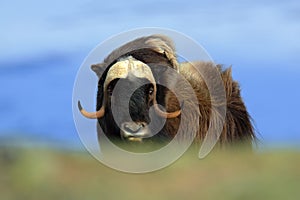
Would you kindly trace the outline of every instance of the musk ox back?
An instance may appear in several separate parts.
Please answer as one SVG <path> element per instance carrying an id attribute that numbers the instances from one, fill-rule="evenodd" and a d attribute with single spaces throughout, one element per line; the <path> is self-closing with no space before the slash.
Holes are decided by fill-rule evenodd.
<path id="1" fill-rule="evenodd" d="M 180 125 L 184 121 L 183 127 L 185 134 L 181 136 L 183 140 L 190 137 L 195 137 L 189 133 L 196 133 L 194 142 L 201 142 L 207 134 L 215 134 L 207 132 L 211 126 L 215 126 L 213 117 L 218 115 L 213 105 L 216 99 L 212 98 L 207 84 L 201 75 L 197 72 L 196 68 L 200 69 L 210 76 L 211 81 L 215 78 L 213 71 L 219 73 L 225 92 L 225 102 L 223 103 L 226 108 L 224 122 L 219 140 L 220 144 L 244 143 L 251 144 L 255 137 L 250 118 L 240 94 L 239 84 L 232 79 L 231 68 L 225 70 L 219 65 L 209 62 L 196 61 L 179 63 L 176 55 L 174 46 L 171 40 L 165 36 L 159 35 L 154 35 L 146 37 L 139 38 L 126 44 L 115 50 L 105 59 L 103 63 L 92 65 L 92 70 L 99 76 L 96 112 L 88 112 L 84 110 L 79 102 L 78 106 L 82 114 L 87 117 L 97 119 L 101 128 L 98 128 L 98 137 L 101 142 L 101 130 L 112 141 L 122 141 L 142 144 L 150 142 L 166 143 L 173 139 L 176 135 Z M 176 93 L 165 85 L 171 86 L 180 92 Z M 187 83 L 192 88 L 195 98 L 187 87 Z M 187 108 L 194 112 L 181 112 Z M 181 78 L 174 76 L 175 71 Z"/>

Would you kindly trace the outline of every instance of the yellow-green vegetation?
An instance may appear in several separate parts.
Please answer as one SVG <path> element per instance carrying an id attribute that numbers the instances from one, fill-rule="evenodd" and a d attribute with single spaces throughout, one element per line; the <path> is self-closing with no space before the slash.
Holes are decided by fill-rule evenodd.
<path id="1" fill-rule="evenodd" d="M 83 199 L 123 199 L 163 200 L 170 199 L 223 199 L 241 199 L 245 200 L 262 199 L 290 199 L 300 199 L 300 152 L 296 150 L 278 150 L 256 153 L 235 149 L 219 152 L 214 152 L 201 161 L 197 157 L 197 153 L 192 150 L 186 154 L 172 165 L 162 170 L 146 174 L 127 174 L 113 170 L 103 165 L 87 153 L 81 152 L 26 148 L 0 148 L 0 200 L 23 199 L 36 200 Z"/>

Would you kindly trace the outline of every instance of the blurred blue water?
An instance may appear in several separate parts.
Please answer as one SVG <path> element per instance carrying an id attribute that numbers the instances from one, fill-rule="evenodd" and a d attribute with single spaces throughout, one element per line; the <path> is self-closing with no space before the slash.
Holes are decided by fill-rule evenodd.
<path id="1" fill-rule="evenodd" d="M 54 55 L 39 56 L 37 59 L 24 60 L 21 62 L 9 63 L 10 67 L 0 67 L 0 83 L 2 86 L 0 104 L 1 114 L 0 136 L 16 136 L 22 139 L 26 139 L 29 135 L 31 140 L 44 140 L 52 142 L 75 142 L 76 138 L 76 132 L 73 124 L 72 117 L 71 100 L 73 85 L 77 69 L 81 60 L 75 55 Z"/>
<path id="2" fill-rule="evenodd" d="M 263 141 L 267 143 L 277 143 L 300 144 L 299 109 L 300 96 L 299 92 L 300 62 L 300 3 L 296 1 L 245 1 L 241 2 L 229 1 L 225 2 L 217 1 L 194 1 L 182 3 L 177 3 L 173 1 L 154 1 L 150 2 L 138 1 L 129 2 L 117 1 L 110 3 L 91 1 L 84 3 L 80 1 L 53 1 L 42 4 L 38 1 L 6 2 L 1 1 L 0 6 L 0 25 L 2 29 L 0 37 L 1 44 L 0 49 L 0 138 L 20 138 L 32 140 L 50 141 L 54 143 L 69 144 L 80 144 L 72 118 L 72 107 L 71 102 L 73 85 L 76 73 L 85 57 L 97 44 L 114 34 L 133 28 L 147 26 L 156 26 L 170 28 L 180 31 L 190 36 L 203 45 L 216 62 L 228 65 L 233 65 L 233 77 L 240 82 L 244 99 Z"/>

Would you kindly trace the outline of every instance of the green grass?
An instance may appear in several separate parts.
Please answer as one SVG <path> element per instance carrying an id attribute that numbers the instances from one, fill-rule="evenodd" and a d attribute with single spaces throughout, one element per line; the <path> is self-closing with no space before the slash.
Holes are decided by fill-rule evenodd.
<path id="1" fill-rule="evenodd" d="M 190 151 L 172 165 L 164 169 L 155 172 L 144 174 L 127 174 L 113 170 L 101 164 L 87 153 L 41 149 L 19 148 L 7 149 L 1 148 L 0 153 L 0 200 L 23 199 L 53 200 L 66 199 L 141 199 L 145 200 L 162 199 L 231 199 L 250 199 L 290 199 L 300 199 L 300 152 L 291 150 L 270 151 L 262 153 L 253 153 L 237 149 L 220 152 L 214 152 L 202 160 L 198 160 L 196 152 Z"/>

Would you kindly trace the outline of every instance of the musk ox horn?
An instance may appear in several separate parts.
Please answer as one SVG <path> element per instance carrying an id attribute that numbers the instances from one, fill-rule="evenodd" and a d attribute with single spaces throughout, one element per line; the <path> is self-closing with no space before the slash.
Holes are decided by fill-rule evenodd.
<path id="1" fill-rule="evenodd" d="M 113 65 L 108 71 L 107 76 L 104 83 L 104 97 L 102 106 L 100 110 L 95 112 L 88 112 L 82 108 L 82 107 L 79 100 L 78 103 L 78 107 L 82 115 L 88 118 L 94 119 L 103 117 L 105 112 L 105 102 L 106 98 L 107 98 L 105 93 L 106 89 L 110 82 L 117 78 L 126 78 L 128 75 L 130 73 L 139 78 L 145 78 L 147 79 L 153 84 L 154 88 L 154 107 L 157 114 L 162 117 L 167 118 L 174 118 L 180 115 L 181 111 L 182 110 L 175 111 L 170 113 L 163 111 L 159 108 L 157 103 L 156 100 L 156 96 L 157 90 L 156 83 L 151 70 L 149 66 L 146 64 L 133 58 L 133 57 L 130 56 L 125 59 L 122 59 Z"/>
<path id="2" fill-rule="evenodd" d="M 105 107 L 103 105 L 100 110 L 95 112 L 89 112 L 82 108 L 80 101 L 78 101 L 78 107 L 82 115 L 88 118 L 93 119 L 100 118 L 104 116 L 105 111 Z"/>
<path id="3" fill-rule="evenodd" d="M 154 107 L 157 114 L 162 117 L 165 118 L 174 118 L 180 115 L 181 113 L 181 109 L 177 110 L 178 111 L 170 112 L 165 112 L 160 109 L 157 103 L 154 103 Z M 183 104 L 182 102 L 181 108 L 182 108 Z"/>

